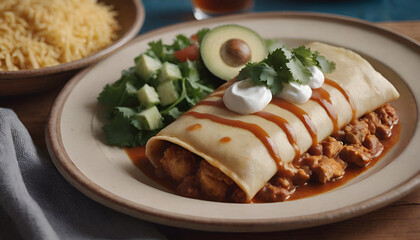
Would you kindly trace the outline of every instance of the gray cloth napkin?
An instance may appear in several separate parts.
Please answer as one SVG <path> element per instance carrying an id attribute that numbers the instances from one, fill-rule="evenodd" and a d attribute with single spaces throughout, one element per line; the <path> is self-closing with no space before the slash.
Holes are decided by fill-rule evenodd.
<path id="1" fill-rule="evenodd" d="M 14 112 L 0 107 L 0 239 L 135 239 L 164 239 L 165 237 L 151 224 L 114 211 L 95 202 L 86 197 L 74 188 L 61 176 L 48 158 L 37 150 L 29 134 Z"/>

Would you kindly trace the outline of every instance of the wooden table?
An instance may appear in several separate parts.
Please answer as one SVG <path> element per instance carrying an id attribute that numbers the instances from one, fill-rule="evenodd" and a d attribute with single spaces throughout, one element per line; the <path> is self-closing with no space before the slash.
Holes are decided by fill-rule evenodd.
<path id="1" fill-rule="evenodd" d="M 362 216 L 341 222 L 312 228 L 290 231 L 266 233 L 213 233 L 196 231 L 160 226 L 158 227 L 171 239 L 269 239 L 360 239 L 420 239 L 420 191 L 416 190 L 399 201 L 381 209 Z M 44 131 L 49 111 L 55 98 L 62 87 L 45 92 L 29 96 L 11 97 L 0 97 L 0 107 L 4 107 L 13 109 L 27 128 L 35 143 L 40 149 L 46 152 L 45 136 Z M 392 22 L 378 23 L 378 25 L 400 32 L 420 42 L 420 21 L 411 21 L 409 22 Z"/>

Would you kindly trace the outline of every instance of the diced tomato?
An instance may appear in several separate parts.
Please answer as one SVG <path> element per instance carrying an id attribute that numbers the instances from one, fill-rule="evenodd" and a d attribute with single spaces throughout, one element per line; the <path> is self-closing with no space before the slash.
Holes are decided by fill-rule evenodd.
<path id="1" fill-rule="evenodd" d="M 190 36 L 190 40 L 195 41 L 193 42 L 198 42 L 198 38 L 195 34 Z"/>
<path id="2" fill-rule="evenodd" d="M 187 60 L 194 61 L 198 59 L 199 55 L 199 50 L 197 44 L 194 44 L 178 51 L 174 52 L 174 54 L 175 58 L 182 62 L 186 62 Z"/>

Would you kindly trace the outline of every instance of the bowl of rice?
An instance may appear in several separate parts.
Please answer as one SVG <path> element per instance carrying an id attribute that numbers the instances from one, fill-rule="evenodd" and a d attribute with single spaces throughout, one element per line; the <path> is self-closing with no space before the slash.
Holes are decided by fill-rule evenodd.
<path id="1" fill-rule="evenodd" d="M 144 8 L 140 0 L 127 0 L 123 1 L 115 0 L 0 0 L 0 96 L 7 96 L 20 95 L 43 91 L 59 86 L 83 68 L 96 62 L 111 54 L 137 35 L 144 21 Z"/>

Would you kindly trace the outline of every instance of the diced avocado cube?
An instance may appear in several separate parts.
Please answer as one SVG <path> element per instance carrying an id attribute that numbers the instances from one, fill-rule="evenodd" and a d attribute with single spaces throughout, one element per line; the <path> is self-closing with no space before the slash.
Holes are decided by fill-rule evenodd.
<path id="1" fill-rule="evenodd" d="M 147 55 L 143 54 L 138 59 L 135 66 L 135 70 L 138 75 L 145 81 L 148 81 L 153 74 L 154 73 L 162 67 L 162 65 L 160 61 Z"/>
<path id="2" fill-rule="evenodd" d="M 163 63 L 160 74 L 159 73 L 158 81 L 161 83 L 168 81 L 170 81 L 182 78 L 181 72 L 178 66 L 169 62 L 164 62 L 166 63 Z"/>
<path id="3" fill-rule="evenodd" d="M 159 111 L 156 106 L 153 106 L 149 108 L 144 110 L 137 114 L 136 115 L 137 119 L 140 121 L 140 125 L 142 129 L 147 130 L 153 130 L 158 129 L 163 127 L 162 117 Z"/>
<path id="4" fill-rule="evenodd" d="M 141 89 L 137 91 L 137 95 L 141 105 L 146 107 L 158 104 L 160 101 L 157 93 L 155 89 L 147 84 L 145 84 Z"/>
<path id="5" fill-rule="evenodd" d="M 161 83 L 157 88 L 158 95 L 160 99 L 160 104 L 164 106 L 170 104 L 174 102 L 178 99 L 179 95 L 176 89 L 175 85 L 175 81 L 166 81 L 168 82 Z"/>

